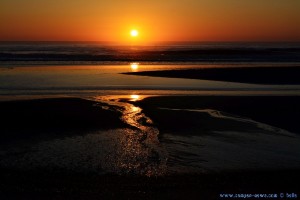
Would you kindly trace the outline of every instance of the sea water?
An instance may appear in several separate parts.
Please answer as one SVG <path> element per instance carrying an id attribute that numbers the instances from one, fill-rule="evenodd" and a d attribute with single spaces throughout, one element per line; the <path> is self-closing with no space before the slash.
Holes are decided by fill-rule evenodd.
<path id="1" fill-rule="evenodd" d="M 300 139 L 299 135 L 240 116 L 233 117 L 230 113 L 222 113 L 217 110 L 206 109 L 180 110 L 187 113 L 196 112 L 199 121 L 204 120 L 210 123 L 209 130 L 194 130 L 195 134 L 190 135 L 183 131 L 179 135 L 171 132 L 161 132 L 155 123 L 146 125 L 141 123 L 141 119 L 152 121 L 141 108 L 131 103 L 131 100 L 137 101 L 147 96 L 158 95 L 294 95 L 300 95 L 300 85 L 271 85 L 236 83 L 229 82 L 172 78 L 149 77 L 121 74 L 127 72 L 224 67 L 273 67 L 298 66 L 300 62 L 299 50 L 300 45 L 296 43 L 168 43 L 149 46 L 118 46 L 99 43 L 22 42 L 20 43 L 0 43 L 0 100 L 7 100 L 48 97 L 79 97 L 109 104 L 103 109 L 110 109 L 116 106 L 123 110 L 121 120 L 136 128 L 113 129 L 106 131 L 96 131 L 86 132 L 82 136 L 64 137 L 57 139 L 36 142 L 15 140 L 12 144 L 0 149 L 1 167 L 18 168 L 23 170 L 38 168 L 56 168 L 84 172 L 131 174 L 153 176 L 176 173 L 202 173 L 226 170 L 261 169 L 284 169 L 299 168 Z M 216 129 L 216 119 L 230 123 L 238 124 L 237 127 L 246 127 L 242 130 L 236 130 L 235 126 L 223 131 Z M 129 101 L 120 101 L 127 98 Z"/>

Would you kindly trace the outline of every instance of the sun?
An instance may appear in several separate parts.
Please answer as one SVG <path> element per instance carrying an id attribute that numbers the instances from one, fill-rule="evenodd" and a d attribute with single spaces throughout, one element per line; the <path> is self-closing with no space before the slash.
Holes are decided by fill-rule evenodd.
<path id="1" fill-rule="evenodd" d="M 130 34 L 132 37 L 136 37 L 140 34 L 139 33 L 138 31 L 134 29 L 135 30 L 131 30 L 130 33 Z"/>

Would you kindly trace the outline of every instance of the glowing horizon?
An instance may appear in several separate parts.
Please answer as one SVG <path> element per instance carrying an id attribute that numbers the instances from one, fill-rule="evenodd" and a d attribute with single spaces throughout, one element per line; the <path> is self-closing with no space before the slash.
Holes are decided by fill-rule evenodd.
<path id="1" fill-rule="evenodd" d="M 99 41 L 126 44 L 145 44 L 153 42 L 174 41 L 286 41 L 300 41 L 300 15 L 298 11 L 300 7 L 300 1 L 286 0 L 287 1 L 275 0 L 270 1 L 250 0 L 239 1 L 233 0 L 201 0 L 188 0 L 184 2 L 177 0 L 166 0 L 162 2 L 158 0 L 154 0 L 150 2 L 143 2 L 135 0 L 129 0 L 125 2 L 120 0 L 110 1 L 100 1 L 92 0 L 88 3 L 83 0 L 75 0 L 71 2 L 56 2 L 48 0 L 41 1 L 35 0 L 20 1 L 14 0 L 1 0 L 0 5 L 0 17 L 1 21 L 0 32 L 0 41 Z M 128 33 L 135 29 L 139 34 L 134 38 Z"/>

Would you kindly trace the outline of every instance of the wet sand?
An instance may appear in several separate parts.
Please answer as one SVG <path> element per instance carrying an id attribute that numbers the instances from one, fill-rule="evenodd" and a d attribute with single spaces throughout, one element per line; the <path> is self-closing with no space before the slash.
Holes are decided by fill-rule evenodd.
<path id="1" fill-rule="evenodd" d="M 299 73 L 300 75 L 300 66 L 297 67 L 240 67 L 218 68 L 189 69 L 179 70 L 168 70 L 152 71 L 130 72 L 124 73 L 122 74 L 133 75 L 147 76 L 160 77 L 176 78 L 199 79 L 208 80 L 233 82 L 244 83 L 261 84 L 278 85 L 300 85 Z"/>
<path id="2" fill-rule="evenodd" d="M 157 177 L 124 176 L 112 175 L 98 176 L 94 174 L 79 174 L 67 172 L 45 172 L 41 171 L 27 172 L 5 171 L 1 170 L 0 176 L 1 180 L 0 195 L 1 199 L 44 199 L 48 200 L 53 199 L 78 199 L 82 200 L 99 199 L 193 199 L 206 199 L 208 200 L 221 199 L 219 195 L 228 193 L 235 194 L 277 194 L 278 196 L 282 193 L 295 193 L 299 195 L 299 189 L 298 185 L 300 176 L 300 170 L 278 171 L 249 171 L 229 173 L 196 175 L 198 174 Z M 234 198 L 237 199 L 245 199 L 243 198 Z M 246 198 L 249 199 L 257 199 L 255 198 Z"/>
<path id="3" fill-rule="evenodd" d="M 120 115 L 112 111 L 101 109 L 107 104 L 76 98 L 49 98 L 47 99 L 25 100 L 1 102 L 0 104 L 1 116 L 1 126 L 0 143 L 4 143 L 8 141 L 23 138 L 23 139 L 36 137 L 40 137 L 43 135 L 51 138 L 62 137 L 61 132 L 63 132 L 66 136 L 79 135 L 92 130 L 100 130 L 112 128 L 129 127 L 119 119 Z"/>
<path id="4" fill-rule="evenodd" d="M 205 123 L 199 124 L 196 118 L 192 116 L 172 115 L 171 111 L 159 109 L 160 108 L 203 109 L 212 109 L 251 119 L 293 132 L 300 133 L 300 128 L 298 124 L 300 116 L 300 96 L 178 96 L 174 97 L 166 96 L 161 97 L 151 97 L 145 99 L 142 101 L 136 103 L 143 108 L 146 114 L 156 122 L 160 129 L 173 129 L 171 130 L 185 129 L 186 127 L 201 126 L 205 127 Z"/>
<path id="5" fill-rule="evenodd" d="M 140 199 L 220 199 L 220 193 L 277 193 L 299 193 L 300 169 L 266 170 L 240 170 L 209 173 L 168 174 L 161 176 L 145 176 L 134 174 L 111 174 L 101 175 L 91 172 L 76 172 L 58 168 L 54 169 L 41 168 L 32 170 L 24 169 L 13 169 L 0 166 L 0 198 L 5 199 Z M 129 127 L 120 120 L 118 113 L 101 108 L 107 104 L 87 100 L 72 98 L 62 98 L 60 99 L 50 99 L 4 102 L 0 102 L 1 116 L 1 144 L 8 144 L 13 140 L 17 140 L 25 133 L 29 137 L 38 137 L 42 130 L 59 130 L 59 134 L 53 138 L 60 138 L 67 137 L 73 134 L 79 134 L 83 135 L 90 130 Z M 170 115 L 170 111 L 158 109 L 162 107 L 173 108 L 206 108 L 215 109 L 237 115 L 247 117 L 298 133 L 297 123 L 299 118 L 299 97 L 273 97 L 255 96 L 251 97 L 207 96 L 187 97 L 189 96 L 175 97 L 168 96 L 164 97 L 151 97 L 135 103 L 141 107 L 146 115 L 154 121 L 154 125 L 164 134 L 165 130 L 180 134 L 187 127 L 194 127 L 199 128 L 199 125 L 192 115 Z M 5 153 L 0 155 L 5 157 Z"/>

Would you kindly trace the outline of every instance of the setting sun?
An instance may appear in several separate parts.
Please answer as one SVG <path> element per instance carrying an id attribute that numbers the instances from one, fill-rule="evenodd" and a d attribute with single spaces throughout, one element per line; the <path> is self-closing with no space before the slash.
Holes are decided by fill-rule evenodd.
<path id="1" fill-rule="evenodd" d="M 137 30 L 131 30 L 130 35 L 133 37 L 137 37 L 139 33 Z"/>

